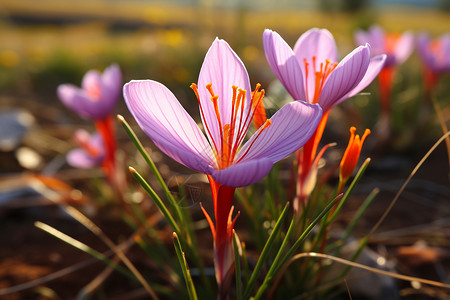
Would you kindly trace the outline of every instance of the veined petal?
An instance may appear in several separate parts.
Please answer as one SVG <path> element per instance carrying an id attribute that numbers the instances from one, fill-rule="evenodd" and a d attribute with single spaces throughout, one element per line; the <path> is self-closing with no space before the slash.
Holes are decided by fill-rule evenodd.
<path id="1" fill-rule="evenodd" d="M 312 28 L 300 36 L 294 48 L 295 55 L 299 62 L 301 67 L 303 76 L 306 78 L 306 87 L 308 91 L 307 95 L 312 98 L 314 94 L 316 83 L 315 68 L 319 68 L 320 63 L 324 63 L 328 60 L 333 63 L 337 62 L 337 47 L 334 39 L 331 33 L 326 29 Z M 316 66 L 314 66 L 313 57 L 315 58 Z M 305 59 L 309 66 L 305 66 Z M 303 100 L 307 98 L 299 98 L 298 100 Z M 312 99 L 307 99 L 308 101 L 312 101 Z M 306 76 L 308 71 L 308 76 Z"/>
<path id="2" fill-rule="evenodd" d="M 394 53 L 395 57 L 396 64 L 402 64 L 410 55 L 413 49 L 414 40 L 414 36 L 412 32 L 406 32 L 402 34 L 402 35 L 399 39 L 395 47 Z"/>
<path id="3" fill-rule="evenodd" d="M 278 33 L 268 29 L 266 29 L 263 34 L 263 44 L 266 58 L 272 70 L 284 86 L 291 96 L 295 99 L 299 99 L 306 100 L 304 81 L 300 65 L 295 56 L 294 52 Z"/>
<path id="4" fill-rule="evenodd" d="M 98 155 L 100 156 L 95 157 L 91 155 L 86 151 L 80 148 L 69 151 L 66 157 L 67 162 L 72 166 L 78 168 L 86 169 L 87 168 L 92 168 L 100 165 L 103 159 L 103 155 Z"/>
<path id="5" fill-rule="evenodd" d="M 366 73 L 363 78 L 356 87 L 355 87 L 348 93 L 336 101 L 333 105 L 336 105 L 345 100 L 359 93 L 371 83 L 379 73 L 383 67 L 386 59 L 386 55 L 379 55 L 371 59 Z"/>
<path id="6" fill-rule="evenodd" d="M 236 161 L 243 159 L 239 163 L 266 158 L 274 163 L 284 158 L 304 145 L 312 135 L 316 129 L 322 116 L 322 110 L 320 106 L 316 104 L 311 104 L 301 101 L 294 101 L 285 105 L 272 116 L 270 125 L 260 133 L 261 128 L 247 141 L 238 154 Z"/>
<path id="7" fill-rule="evenodd" d="M 269 172 L 273 166 L 273 161 L 267 158 L 261 158 L 239 163 L 228 167 L 224 169 L 220 170 L 211 169 L 208 173 L 212 176 L 214 180 L 226 186 L 233 187 L 239 187 L 248 186 L 253 184 L 257 182 L 266 176 Z"/>
<path id="8" fill-rule="evenodd" d="M 367 71 L 370 61 L 370 47 L 367 43 L 366 46 L 360 46 L 347 55 L 330 74 L 325 83 L 319 99 L 319 103 L 325 112 L 326 111 L 332 108 L 340 98 L 347 94 L 357 86 L 363 78 Z"/>
<path id="9" fill-rule="evenodd" d="M 190 168 L 200 172 L 206 172 L 210 170 L 210 166 L 215 166 L 211 148 L 207 140 L 195 122 L 184 109 L 172 93 L 163 85 L 155 81 L 149 80 L 144 80 L 140 81 L 131 81 L 124 86 L 124 99 L 130 111 L 140 127 L 162 151 L 180 163 Z"/>
<path id="10" fill-rule="evenodd" d="M 337 62 L 337 48 L 335 40 L 332 34 L 326 29 L 312 28 L 300 36 L 296 43 L 294 47 L 294 52 L 296 56 L 302 65 L 303 57 L 308 59 L 314 56 L 316 57 L 317 61 L 321 62 L 328 59 L 332 62 Z"/>
<path id="11" fill-rule="evenodd" d="M 200 71 L 198 83 L 198 91 L 205 118 L 207 120 L 202 120 L 204 125 L 207 125 L 218 147 L 221 147 L 220 131 L 217 118 L 211 98 L 210 94 L 206 88 L 207 84 L 211 83 L 214 93 L 219 96 L 218 100 L 218 104 L 220 115 L 222 122 L 222 126 L 230 122 L 231 118 L 233 92 L 232 85 L 236 86 L 241 89 L 246 90 L 246 104 L 243 111 L 244 117 L 250 108 L 251 88 L 247 71 L 241 60 L 231 48 L 226 41 L 216 38 L 207 53 Z M 237 117 L 236 130 L 238 130 L 241 118 Z"/>
<path id="12" fill-rule="evenodd" d="M 74 85 L 70 84 L 62 84 L 58 86 L 57 91 L 58 96 L 61 100 L 66 106 L 80 115 L 85 118 L 98 119 L 103 117 L 102 103 L 97 101 L 93 101 L 87 94 L 85 90 L 81 89 Z"/>

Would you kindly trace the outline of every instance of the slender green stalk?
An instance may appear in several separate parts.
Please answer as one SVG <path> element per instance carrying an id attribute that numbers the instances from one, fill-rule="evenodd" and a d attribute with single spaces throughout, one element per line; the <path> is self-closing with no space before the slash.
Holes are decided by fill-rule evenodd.
<path id="1" fill-rule="evenodd" d="M 253 289 L 261 269 L 266 260 L 266 259 L 273 244 L 274 240 L 278 233 L 286 216 L 288 212 L 289 202 L 287 202 L 270 235 L 263 249 L 250 278 L 246 288 L 244 292 L 244 299 L 248 299 Z"/>
<path id="2" fill-rule="evenodd" d="M 351 221 L 347 227 L 343 237 L 341 238 L 344 242 L 347 240 L 357 223 L 360 219 L 369 206 L 373 201 L 378 194 L 380 189 L 376 188 L 372 190 L 372 191 L 367 197 L 363 203 L 358 209 Z"/>
<path id="3" fill-rule="evenodd" d="M 130 167 L 129 168 L 129 169 L 134 178 L 136 179 L 152 198 L 163 214 L 171 225 L 173 229 L 177 234 L 181 235 L 181 232 L 177 224 L 169 211 L 163 202 L 151 187 L 145 180 L 134 168 Z"/>
<path id="4" fill-rule="evenodd" d="M 336 209 L 332 214 L 330 218 L 329 217 L 326 224 L 330 224 L 337 216 L 346 202 L 349 198 L 355 187 L 362 177 L 362 176 L 367 168 L 371 160 L 370 158 L 367 158 L 362 165 L 358 171 L 355 177 L 339 203 Z"/>
<path id="5" fill-rule="evenodd" d="M 258 290 L 254 298 L 259 299 L 262 295 L 262 294 L 267 288 L 270 282 L 275 275 L 276 274 L 272 272 L 276 269 L 271 267 L 276 265 L 280 262 L 283 253 L 286 248 L 296 223 L 294 217 L 291 221 L 291 222 L 282 244 L 274 260 L 270 269 L 266 275 L 262 284 Z"/>
<path id="6" fill-rule="evenodd" d="M 310 233 L 314 227 L 331 209 L 342 197 L 342 194 L 340 194 L 332 201 L 328 204 L 316 218 L 305 230 L 290 249 L 285 256 L 279 265 L 280 266 L 277 266 L 275 271 L 278 271 L 281 266 L 289 259 Z"/>
<path id="7" fill-rule="evenodd" d="M 233 228 L 233 245 L 234 249 L 235 265 L 236 286 L 236 294 L 237 300 L 242 300 L 242 285 L 241 270 L 240 259 L 238 243 L 238 239 L 236 233 Z"/>
<path id="8" fill-rule="evenodd" d="M 247 284 L 249 280 L 249 269 L 247 255 L 246 250 L 246 246 L 244 242 L 241 243 L 242 253 L 243 270 L 244 280 L 245 278 L 244 282 Z"/>
<path id="9" fill-rule="evenodd" d="M 350 261 L 354 262 L 360 255 L 367 244 L 368 242 L 368 237 L 366 236 L 361 240 L 360 245 L 359 245 L 357 250 L 351 258 Z M 342 278 L 344 278 L 350 270 L 351 268 L 351 266 L 347 266 L 339 277 Z"/>
<path id="10" fill-rule="evenodd" d="M 182 222 L 183 218 L 181 212 L 177 203 L 167 186 L 158 170 L 153 161 L 144 148 L 142 144 L 132 129 L 123 116 L 119 115 L 117 117 L 119 121 L 122 125 L 126 132 L 137 148 L 147 163 L 158 181 L 174 212 L 178 220 Z"/>
<path id="11" fill-rule="evenodd" d="M 260 298 L 269 285 L 270 281 L 274 276 L 287 261 L 294 253 L 297 249 L 303 242 L 315 226 L 328 212 L 340 199 L 343 195 L 339 195 L 339 196 L 329 203 L 310 225 L 309 225 L 281 260 L 282 250 L 285 250 L 280 248 L 279 254 L 278 252 L 277 257 L 280 256 L 277 261 L 277 264 L 273 263 L 270 268 L 263 283 L 260 287 L 257 292 L 257 296 L 255 296 L 255 300 Z"/>
<path id="12" fill-rule="evenodd" d="M 198 299 L 194 284 L 186 261 L 184 252 L 182 250 L 180 242 L 176 233 L 174 231 L 173 233 L 173 241 L 177 256 L 182 270 L 189 296 L 189 299 L 193 300 L 197 300 Z"/>

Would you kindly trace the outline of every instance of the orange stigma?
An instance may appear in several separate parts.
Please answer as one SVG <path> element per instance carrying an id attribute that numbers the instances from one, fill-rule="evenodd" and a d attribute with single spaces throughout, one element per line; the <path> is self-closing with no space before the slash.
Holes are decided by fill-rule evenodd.
<path id="1" fill-rule="evenodd" d="M 313 56 L 311 60 L 312 60 L 312 73 L 315 77 L 314 86 L 314 95 L 311 96 L 313 97 L 311 100 L 308 90 L 308 84 L 309 68 L 311 64 L 304 58 L 305 71 L 305 75 L 306 97 L 312 104 L 318 103 L 320 95 L 322 91 L 325 82 L 328 77 L 338 64 L 338 63 L 334 62 L 334 63 L 327 59 L 326 58 L 325 62 L 320 62 L 320 65 L 317 66 L 317 61 L 316 56 Z"/>
<path id="2" fill-rule="evenodd" d="M 386 34 L 384 41 L 385 45 L 386 52 L 389 54 L 391 54 L 395 52 L 395 49 L 401 37 L 401 35 L 399 34 Z"/>
<path id="3" fill-rule="evenodd" d="M 352 126 L 350 129 L 351 136 L 347 147 L 341 161 L 340 166 L 340 181 L 346 181 L 351 176 L 356 165 L 359 159 L 360 153 L 364 142 L 366 138 L 371 132 L 369 129 L 366 129 L 361 139 L 360 139 L 359 135 L 355 135 L 356 128 Z"/>
<path id="4" fill-rule="evenodd" d="M 241 89 L 236 86 L 232 86 L 231 113 L 229 120 L 224 120 L 220 113 L 219 102 L 219 96 L 214 93 L 211 83 L 207 84 L 206 88 L 210 94 L 219 131 L 219 137 L 213 137 L 211 133 L 211 125 L 205 117 L 205 112 L 199 96 L 197 85 L 193 83 L 190 87 L 194 92 L 198 100 L 199 105 L 202 118 L 206 130 L 212 141 L 212 147 L 217 163 L 217 169 L 223 169 L 235 163 L 235 158 L 238 152 L 240 146 L 244 139 L 253 118 L 261 122 L 262 116 L 262 111 L 264 108 L 261 103 L 265 93 L 264 90 L 259 91 L 261 85 L 257 84 L 255 90 L 251 95 L 250 102 L 246 103 L 246 90 Z M 263 130 L 270 126 L 271 121 L 266 119 L 264 110 L 264 119 L 262 127 L 257 134 L 260 135 Z M 246 155 L 256 139 L 255 139 L 240 160 Z M 247 111 L 245 109 L 247 103 L 248 106 Z"/>

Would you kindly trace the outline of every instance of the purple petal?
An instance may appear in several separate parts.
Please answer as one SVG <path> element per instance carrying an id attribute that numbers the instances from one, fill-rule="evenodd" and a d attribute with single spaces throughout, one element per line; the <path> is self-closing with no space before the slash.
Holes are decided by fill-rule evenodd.
<path id="1" fill-rule="evenodd" d="M 101 101 L 103 101 L 104 109 L 106 111 L 112 112 L 118 99 L 122 89 L 123 84 L 122 83 L 122 76 L 120 68 L 116 63 L 106 68 L 101 77 Z"/>
<path id="2" fill-rule="evenodd" d="M 79 88 L 71 84 L 63 84 L 58 86 L 57 92 L 58 96 L 61 100 L 67 107 L 75 112 L 84 118 L 97 119 L 104 117 L 104 112 L 102 111 L 101 102 L 97 101 L 92 101 L 92 99 L 87 95 L 85 90 Z"/>
<path id="3" fill-rule="evenodd" d="M 379 73 L 383 67 L 386 59 L 386 55 L 378 55 L 370 60 L 370 63 L 366 73 L 363 78 L 356 87 L 355 87 L 348 93 L 339 99 L 333 104 L 336 105 L 345 100 L 359 93 L 371 83 Z"/>
<path id="4" fill-rule="evenodd" d="M 414 43 L 414 35 L 410 32 L 404 32 L 396 44 L 394 52 L 396 64 L 401 64 L 409 57 L 412 52 Z"/>
<path id="5" fill-rule="evenodd" d="M 140 81 L 131 81 L 124 86 L 124 99 L 130 111 L 138 124 L 141 128 L 163 152 L 180 163 L 194 170 L 205 173 L 210 170 L 210 165 L 215 166 L 215 164 L 209 143 L 195 122 L 184 109 L 172 93 L 163 85 L 157 82 L 149 80 L 144 80 Z"/>
<path id="6" fill-rule="evenodd" d="M 322 110 L 319 105 L 315 105 L 300 101 L 294 101 L 285 105 L 272 116 L 271 120 L 272 124 L 264 130 L 259 129 L 246 143 L 239 152 L 236 161 L 246 162 L 248 161 L 266 158 L 274 163 L 284 158 L 304 145 L 309 139 L 316 129 L 322 116 Z"/>
<path id="7" fill-rule="evenodd" d="M 325 83 L 319 98 L 319 103 L 325 112 L 327 111 L 336 105 L 337 101 L 356 87 L 363 78 L 367 71 L 370 61 L 370 45 L 360 46 L 347 55 L 330 74 Z"/>
<path id="8" fill-rule="evenodd" d="M 314 73 L 316 68 L 320 68 L 320 64 L 328 60 L 333 63 L 337 62 L 337 47 L 334 38 L 328 30 L 324 29 L 313 28 L 304 33 L 298 40 L 294 48 L 295 55 L 299 62 L 305 79 L 306 79 L 308 102 L 312 103 L 314 95 L 316 82 L 316 77 Z M 309 64 L 306 66 L 305 61 Z M 312 60 L 314 56 L 315 61 Z"/>
<path id="9" fill-rule="evenodd" d="M 333 35 L 326 29 L 312 28 L 300 36 L 294 47 L 294 52 L 296 56 L 299 60 L 301 65 L 303 62 L 303 58 L 309 59 L 315 56 L 317 61 L 321 62 L 328 59 L 332 62 L 337 62 L 337 47 Z"/>
<path id="10" fill-rule="evenodd" d="M 224 185 L 232 187 L 241 187 L 251 185 L 257 182 L 266 176 L 270 171 L 273 165 L 273 161 L 266 158 L 259 159 L 243 162 L 237 164 L 221 170 L 212 170 L 210 173 L 213 178 L 218 182 Z"/>
<path id="11" fill-rule="evenodd" d="M 222 40 L 216 38 L 212 44 L 205 57 L 199 76 L 198 85 L 198 89 L 200 100 L 204 113 L 205 120 L 202 120 L 204 125 L 208 127 L 211 132 L 212 138 L 207 132 L 209 139 L 213 138 L 219 148 L 221 144 L 220 131 L 217 118 L 211 98 L 210 94 L 206 88 L 207 84 L 211 83 L 214 93 L 219 96 L 218 103 L 222 126 L 230 122 L 231 118 L 233 90 L 232 85 L 236 86 L 240 89 L 246 90 L 246 104 L 243 112 L 245 116 L 249 108 L 251 93 L 252 92 L 247 71 L 241 60 L 231 48 L 226 41 Z M 245 118 L 237 117 L 236 130 L 239 128 L 240 120 Z"/>
<path id="12" fill-rule="evenodd" d="M 383 54 L 386 52 L 385 45 L 385 33 L 381 27 L 377 25 L 372 25 L 367 32 L 360 30 L 355 35 L 355 40 L 358 46 L 360 45 L 363 46 L 367 43 L 369 43 L 371 47 L 371 52 L 372 56 L 375 56 Z"/>
<path id="13" fill-rule="evenodd" d="M 431 54 L 428 48 L 431 40 L 428 34 L 424 32 L 423 32 L 418 35 L 418 36 L 416 40 L 418 52 L 425 65 L 434 69 L 434 62 L 430 54 Z"/>
<path id="14" fill-rule="evenodd" d="M 94 89 L 100 87 L 101 75 L 101 73 L 96 70 L 89 70 L 83 77 L 81 87 L 83 88 L 81 89 L 87 90 Z"/>
<path id="15" fill-rule="evenodd" d="M 73 167 L 86 169 L 87 168 L 92 168 L 98 166 L 102 163 L 103 159 L 102 155 L 95 157 L 91 155 L 86 151 L 80 148 L 72 150 L 67 154 L 66 158 L 67 162 Z"/>
<path id="16" fill-rule="evenodd" d="M 280 81 L 285 87 L 286 89 L 293 98 L 299 100 L 307 100 L 306 97 L 303 78 L 301 69 L 292 49 L 289 46 L 278 33 L 268 29 L 266 29 L 263 34 L 263 44 L 266 58 L 272 70 Z"/>

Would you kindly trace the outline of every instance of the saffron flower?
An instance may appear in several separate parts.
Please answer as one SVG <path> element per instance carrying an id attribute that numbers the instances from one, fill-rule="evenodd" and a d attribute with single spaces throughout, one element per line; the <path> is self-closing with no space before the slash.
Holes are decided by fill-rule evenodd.
<path id="1" fill-rule="evenodd" d="M 197 84 L 191 85 L 199 104 L 201 118 L 205 135 L 172 93 L 162 84 L 151 80 L 131 81 L 124 86 L 124 98 L 129 109 L 140 127 L 163 152 L 180 163 L 196 171 L 207 174 L 210 181 L 214 200 L 215 226 L 207 213 L 205 214 L 212 230 L 214 240 L 216 276 L 221 292 L 226 292 L 225 279 L 232 274 L 234 263 L 232 243 L 232 231 L 234 222 L 231 218 L 233 209 L 231 205 L 235 188 L 250 185 L 265 177 L 275 163 L 301 147 L 310 137 L 316 129 L 323 112 L 319 106 L 297 101 L 285 105 L 269 119 L 243 144 L 247 132 L 259 103 L 264 95 L 264 90 L 260 90 L 260 84 L 256 85 L 256 90 L 252 93 L 248 74 L 241 60 L 224 40 L 216 39 L 207 53 L 202 66 Z"/>
<path id="2" fill-rule="evenodd" d="M 118 65 L 114 64 L 105 69 L 106 70 L 102 74 L 96 70 L 91 70 L 86 73 L 82 80 L 81 88 L 71 84 L 62 84 L 58 86 L 57 93 L 62 102 L 70 109 L 72 110 L 82 117 L 95 120 L 98 119 L 103 119 L 112 113 L 121 91 L 122 85 L 122 77 L 120 69 Z"/>
<path id="3" fill-rule="evenodd" d="M 90 135 L 86 130 L 80 129 L 75 132 L 74 137 L 74 142 L 81 148 L 74 149 L 70 151 L 67 155 L 67 160 L 70 165 L 77 168 L 92 168 L 101 165 L 104 159 L 104 152 L 103 141 L 101 137 L 97 132 L 92 135 Z"/>
<path id="4" fill-rule="evenodd" d="M 425 86 L 428 92 L 431 92 L 436 84 L 439 77 L 443 74 L 450 71 L 450 34 L 448 33 L 443 35 L 437 39 L 431 40 L 430 36 L 426 33 L 421 33 L 417 38 L 417 49 L 424 66 L 424 70 Z"/>
<path id="5" fill-rule="evenodd" d="M 114 123 L 112 114 L 121 91 L 122 83 L 122 77 L 119 65 L 113 64 L 102 73 L 95 70 L 91 70 L 86 73 L 82 80 L 81 88 L 71 84 L 62 84 L 58 86 L 57 93 L 62 102 L 69 108 L 78 114 L 79 116 L 93 120 L 98 131 L 102 138 L 103 142 L 105 157 L 103 161 L 103 168 L 110 181 L 116 186 L 118 186 L 115 162 L 115 156 L 116 146 L 114 130 Z"/>
<path id="6" fill-rule="evenodd" d="M 272 70 L 294 99 L 305 100 L 312 104 L 317 103 L 321 106 L 324 112 L 322 119 L 315 133 L 302 149 L 297 152 L 297 160 L 299 165 L 297 191 L 297 197 L 294 203 L 294 211 L 298 210 L 300 202 L 305 202 L 315 183 L 316 171 L 314 161 L 321 157 L 316 157 L 317 150 L 331 109 L 336 105 L 358 93 L 370 84 L 380 71 L 386 59 L 386 55 L 379 55 L 372 57 L 371 46 L 367 44 L 356 48 L 339 62 L 337 60 L 337 46 L 331 33 L 325 29 L 313 28 L 301 35 L 293 49 L 286 43 L 278 33 L 268 29 L 264 31 L 263 42 L 266 58 Z"/>
<path id="7" fill-rule="evenodd" d="M 373 25 L 366 31 L 358 30 L 354 36 L 357 45 L 368 43 L 372 46 L 373 51 L 373 55 L 379 54 L 383 53 L 387 55 L 386 61 L 380 73 L 379 77 L 382 112 L 388 114 L 390 110 L 390 105 L 391 101 L 390 96 L 392 88 L 395 67 L 401 64 L 409 57 L 412 52 L 414 44 L 414 37 L 411 32 L 407 31 L 402 34 L 387 34 L 379 25 Z"/>
<path id="8" fill-rule="evenodd" d="M 366 31 L 360 30 L 356 31 L 354 36 L 356 44 L 361 45 L 368 43 L 372 46 L 372 55 L 374 56 L 382 54 L 386 54 L 387 56 L 384 66 L 386 68 L 402 64 L 411 54 L 414 46 L 414 36 L 411 31 L 407 31 L 402 34 L 387 34 L 379 25 L 373 25 Z"/>
<path id="9" fill-rule="evenodd" d="M 353 172 L 359 159 L 362 147 L 363 144 L 367 136 L 371 133 L 369 129 L 366 129 L 362 137 L 355 135 L 356 129 L 353 125 L 350 129 L 351 134 L 348 145 L 345 151 L 340 164 L 340 173 L 339 178 L 343 186 L 348 179 L 349 179 Z"/>
<path id="10" fill-rule="evenodd" d="M 371 60 L 371 48 L 368 44 L 358 47 L 338 63 L 337 58 L 337 49 L 335 41 L 329 30 L 313 28 L 304 33 L 297 41 L 292 50 L 277 32 L 267 29 L 263 33 L 263 44 L 267 60 L 272 70 L 293 98 L 297 100 L 305 100 L 311 103 L 318 103 L 322 108 L 324 112 L 328 112 L 331 108 L 348 98 L 354 96 L 371 83 L 383 66 L 385 59 L 384 55 L 375 56 Z"/>

